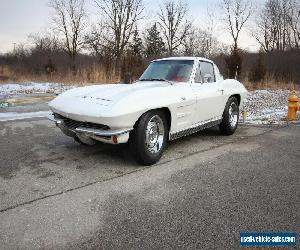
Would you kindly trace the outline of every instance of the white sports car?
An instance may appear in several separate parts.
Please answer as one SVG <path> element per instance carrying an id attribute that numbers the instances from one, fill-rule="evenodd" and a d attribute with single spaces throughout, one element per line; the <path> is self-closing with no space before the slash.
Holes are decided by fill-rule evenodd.
<path id="1" fill-rule="evenodd" d="M 155 164 L 161 157 L 166 146 L 167 141 L 179 138 L 209 127 L 219 125 L 220 131 L 227 136 L 234 133 L 237 127 L 239 118 L 239 110 L 247 95 L 247 91 L 241 83 L 235 80 L 224 80 L 215 64 L 211 61 L 203 58 L 187 57 L 176 57 L 153 60 L 139 80 L 132 84 L 113 84 L 82 87 L 70 90 L 60 95 L 48 104 L 54 113 L 52 119 L 61 130 L 68 136 L 83 144 L 92 145 L 97 141 L 114 144 L 129 143 L 138 162 L 145 165 Z"/>

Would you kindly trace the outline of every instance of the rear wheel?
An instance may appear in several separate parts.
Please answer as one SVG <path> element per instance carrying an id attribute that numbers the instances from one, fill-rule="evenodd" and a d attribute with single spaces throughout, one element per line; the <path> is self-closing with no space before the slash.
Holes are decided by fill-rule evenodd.
<path id="1" fill-rule="evenodd" d="M 166 146 L 167 137 L 168 133 L 167 121 L 165 116 L 163 112 L 159 110 L 154 110 L 146 113 L 140 118 L 130 136 L 130 146 L 134 155 L 138 162 L 144 165 L 152 165 L 156 163 L 161 157 Z"/>
<path id="2" fill-rule="evenodd" d="M 238 125 L 239 115 L 239 106 L 238 101 L 236 97 L 230 97 L 228 101 L 227 102 L 223 115 L 223 119 L 220 125 L 219 126 L 220 131 L 225 135 L 233 135 L 236 130 Z"/>

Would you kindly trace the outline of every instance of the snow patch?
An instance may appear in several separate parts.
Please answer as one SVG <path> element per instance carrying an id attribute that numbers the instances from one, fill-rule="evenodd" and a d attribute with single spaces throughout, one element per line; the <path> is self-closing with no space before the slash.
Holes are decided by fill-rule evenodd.
<path id="1" fill-rule="evenodd" d="M 287 116 L 288 106 L 288 98 L 292 92 L 288 90 L 258 90 L 256 91 L 249 92 L 248 96 L 243 108 L 247 115 L 245 123 L 254 124 L 282 124 L 286 122 L 285 120 Z M 241 114 L 241 116 L 241 122 L 243 119 Z"/>
<path id="2" fill-rule="evenodd" d="M 50 93 L 59 94 L 65 91 L 73 88 L 77 86 L 73 85 L 65 85 L 57 83 L 41 83 L 27 82 L 29 83 L 16 84 L 18 83 L 0 84 L 0 97 L 3 96 L 9 96 L 21 94 L 29 94 L 40 93 L 38 94 L 45 93 Z"/>
<path id="3" fill-rule="evenodd" d="M 48 117 L 51 113 L 50 111 L 40 111 L 36 112 L 32 112 L 22 113 L 12 112 L 0 113 L 0 121 L 7 121 L 18 120 L 34 118 Z"/>

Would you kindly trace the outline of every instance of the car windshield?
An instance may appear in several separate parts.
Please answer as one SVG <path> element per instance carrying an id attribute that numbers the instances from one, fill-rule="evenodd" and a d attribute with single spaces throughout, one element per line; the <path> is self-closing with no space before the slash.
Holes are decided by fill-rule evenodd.
<path id="1" fill-rule="evenodd" d="M 140 78 L 139 80 L 142 81 L 161 81 L 184 82 L 188 82 L 190 78 L 194 62 L 193 60 L 163 60 L 159 61 L 156 61 L 152 62 Z"/>

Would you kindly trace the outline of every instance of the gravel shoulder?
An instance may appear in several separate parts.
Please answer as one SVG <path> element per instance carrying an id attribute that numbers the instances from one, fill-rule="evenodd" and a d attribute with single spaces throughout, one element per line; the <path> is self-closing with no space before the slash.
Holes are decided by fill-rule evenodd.
<path id="1" fill-rule="evenodd" d="M 245 122 L 252 124 L 282 124 L 286 123 L 286 119 L 288 110 L 288 98 L 292 92 L 288 90 L 258 90 L 256 91 L 249 92 L 246 102 L 243 108 L 247 115 Z M 300 96 L 300 92 L 297 92 L 298 96 Z M 300 114 L 297 119 L 300 120 Z"/>

